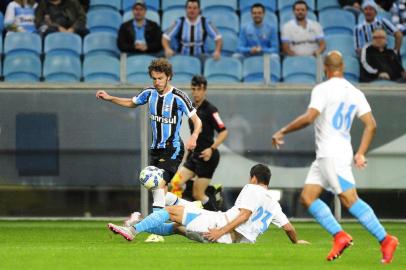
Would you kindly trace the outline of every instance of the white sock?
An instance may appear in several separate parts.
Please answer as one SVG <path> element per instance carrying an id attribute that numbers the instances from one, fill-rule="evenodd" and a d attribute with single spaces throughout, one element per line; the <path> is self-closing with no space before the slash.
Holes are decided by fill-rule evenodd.
<path id="1" fill-rule="evenodd" d="M 178 197 L 174 194 L 170 192 L 167 192 L 165 198 L 165 203 L 167 206 L 171 205 L 175 205 L 188 206 L 188 205 L 192 206 L 196 206 L 194 203 L 184 199 Z"/>
<path id="2" fill-rule="evenodd" d="M 164 208 L 165 206 L 165 193 L 164 188 L 159 188 L 152 190 L 153 201 L 153 205 L 151 206 L 155 207 Z"/>

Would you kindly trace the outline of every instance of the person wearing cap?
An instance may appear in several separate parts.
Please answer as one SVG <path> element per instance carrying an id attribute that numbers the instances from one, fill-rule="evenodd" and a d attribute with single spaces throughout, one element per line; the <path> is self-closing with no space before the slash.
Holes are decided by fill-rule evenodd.
<path id="1" fill-rule="evenodd" d="M 395 40 L 395 45 L 394 50 L 399 53 L 402 43 L 402 34 L 388 19 L 377 16 L 378 7 L 376 3 L 371 0 L 366 0 L 362 5 L 362 11 L 364 15 L 365 20 L 360 23 L 356 26 L 354 31 L 355 49 L 358 55 L 360 54 L 363 47 L 367 44 L 372 42 L 372 33 L 377 29 L 382 29 L 388 34 L 394 36 Z"/>
<path id="2" fill-rule="evenodd" d="M 152 21 L 145 18 L 147 8 L 144 2 L 137 2 L 133 5 L 132 10 L 134 18 L 122 24 L 119 30 L 117 41 L 117 45 L 121 52 L 135 54 L 153 54 L 158 55 L 162 49 L 161 40 L 162 32 L 158 24 Z"/>

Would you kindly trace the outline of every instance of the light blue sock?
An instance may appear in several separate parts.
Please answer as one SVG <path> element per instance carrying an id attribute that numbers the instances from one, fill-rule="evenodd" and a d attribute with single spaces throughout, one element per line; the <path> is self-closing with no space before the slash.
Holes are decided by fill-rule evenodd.
<path id="1" fill-rule="evenodd" d="M 342 231 L 342 227 L 340 225 L 334 217 L 330 209 L 322 200 L 318 199 L 312 203 L 308 209 L 308 210 L 311 214 L 323 228 L 327 230 L 331 235 L 334 235 L 339 232 Z"/>
<path id="2" fill-rule="evenodd" d="M 174 234 L 174 223 L 165 223 L 160 226 L 156 227 L 146 230 L 146 232 L 163 236 L 171 235 Z"/>
<path id="3" fill-rule="evenodd" d="M 168 220 L 170 216 L 167 210 L 165 209 L 161 209 L 161 210 L 153 212 L 141 221 L 134 226 L 137 232 L 141 232 L 146 231 L 152 228 L 161 226 L 163 224 Z"/>
<path id="4" fill-rule="evenodd" d="M 383 241 L 386 236 L 386 232 L 384 228 L 380 223 L 373 210 L 369 205 L 359 198 L 349 209 L 349 212 L 355 217 L 356 217 L 361 224 L 380 242 Z"/>

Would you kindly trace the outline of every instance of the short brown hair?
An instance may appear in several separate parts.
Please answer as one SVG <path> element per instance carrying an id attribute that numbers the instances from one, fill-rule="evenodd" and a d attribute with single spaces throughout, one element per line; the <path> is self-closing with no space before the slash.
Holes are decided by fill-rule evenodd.
<path id="1" fill-rule="evenodd" d="M 160 58 L 152 60 L 148 68 L 149 75 L 151 76 L 152 71 L 165 73 L 166 76 L 172 78 L 173 74 L 172 67 L 171 63 L 166 59 L 164 58 Z"/>

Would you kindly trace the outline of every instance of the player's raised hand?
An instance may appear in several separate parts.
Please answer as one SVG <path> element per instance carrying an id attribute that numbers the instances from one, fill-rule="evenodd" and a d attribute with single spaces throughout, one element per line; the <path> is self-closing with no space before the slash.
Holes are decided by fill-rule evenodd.
<path id="1" fill-rule="evenodd" d="M 364 169 L 367 165 L 367 161 L 364 155 L 360 154 L 357 153 L 354 157 L 354 159 L 355 167 L 359 169 Z"/>
<path id="2" fill-rule="evenodd" d="M 272 137 L 272 145 L 277 149 L 279 149 L 281 144 L 282 146 L 284 143 L 284 134 L 281 132 L 279 131 L 275 133 L 274 134 Z"/>
<path id="3" fill-rule="evenodd" d="M 111 96 L 105 91 L 101 90 L 98 90 L 96 93 L 96 98 L 101 99 L 108 101 L 111 100 Z"/>

